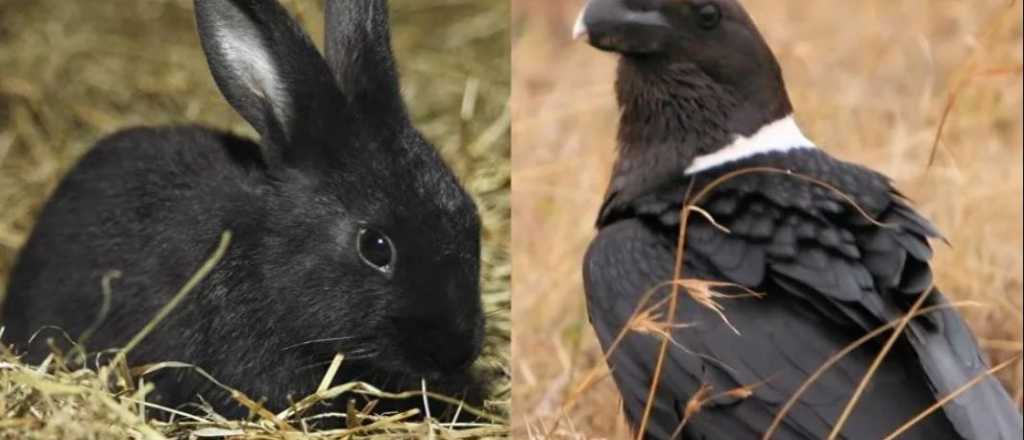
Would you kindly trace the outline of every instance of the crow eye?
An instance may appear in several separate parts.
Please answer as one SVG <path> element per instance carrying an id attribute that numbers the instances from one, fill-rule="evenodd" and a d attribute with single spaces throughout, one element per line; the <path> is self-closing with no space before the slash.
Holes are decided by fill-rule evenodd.
<path id="1" fill-rule="evenodd" d="M 372 268 L 389 276 L 393 270 L 395 257 L 395 249 L 391 240 L 384 234 L 376 230 L 365 227 L 359 230 L 357 238 L 357 250 L 361 259 Z"/>
<path id="2" fill-rule="evenodd" d="M 711 30 L 717 27 L 721 20 L 721 11 L 717 5 L 709 3 L 698 7 L 697 12 L 697 19 L 700 27 L 706 30 Z"/>

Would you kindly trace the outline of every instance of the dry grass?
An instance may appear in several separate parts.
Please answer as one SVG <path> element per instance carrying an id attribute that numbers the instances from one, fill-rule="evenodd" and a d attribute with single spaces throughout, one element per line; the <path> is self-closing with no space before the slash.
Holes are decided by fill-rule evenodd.
<path id="1" fill-rule="evenodd" d="M 1019 401 L 1023 387 L 1021 361 L 1012 359 L 1022 348 L 1022 289 L 1024 274 L 1022 192 L 1024 173 L 1022 146 L 1022 7 L 1005 0 L 883 0 L 847 1 L 751 0 L 745 1 L 782 63 L 800 123 L 809 137 L 838 157 L 866 164 L 888 174 L 945 233 L 953 246 L 939 245 L 934 265 L 939 287 L 955 300 L 984 303 L 963 311 L 996 364 L 1011 361 L 998 375 Z M 616 112 L 612 90 L 614 58 L 569 40 L 569 30 L 580 2 L 513 1 L 513 266 L 515 273 L 513 323 L 513 434 L 541 436 L 552 430 L 556 438 L 627 438 L 629 431 L 621 417 L 617 395 L 585 315 L 580 269 L 583 250 L 594 234 L 593 223 L 614 157 Z M 927 167 L 943 120 L 941 139 L 932 167 Z M 571 400 L 568 412 L 559 410 Z"/>
<path id="2" fill-rule="evenodd" d="M 16 251 L 25 240 L 40 206 L 65 171 L 101 136 L 130 125 L 198 122 L 254 134 L 221 98 L 210 77 L 195 34 L 190 0 L 115 0 L 96 2 L 53 0 L 0 0 L 0 298 Z M 398 438 L 425 435 L 441 437 L 500 436 L 508 431 L 501 422 L 509 406 L 508 345 L 510 340 L 509 185 L 509 77 L 508 4 L 486 0 L 393 0 L 394 41 L 403 77 L 403 90 L 418 127 L 434 142 L 478 201 L 484 225 L 483 278 L 484 303 L 489 315 L 488 344 L 480 366 L 494 374 L 497 382 L 487 413 L 498 416 L 477 426 L 451 426 L 444 421 L 412 422 L 415 411 L 382 419 L 363 416 L 354 408 L 349 415 L 355 423 L 344 430 L 308 435 L 312 438 L 349 438 L 384 434 Z M 303 438 L 301 416 L 263 414 L 249 423 L 222 420 L 215 415 L 202 418 L 181 418 L 170 424 L 145 419 L 139 415 L 138 394 L 111 395 L 103 375 L 124 373 L 63 370 L 58 357 L 45 369 L 23 365 L 0 346 L 0 438 L 62 439 L 87 438 L 181 438 L 230 435 L 239 438 Z M 322 33 L 322 1 L 285 1 L 317 41 Z M 367 384 L 352 383 L 311 396 L 311 401 L 341 391 L 395 399 Z"/>

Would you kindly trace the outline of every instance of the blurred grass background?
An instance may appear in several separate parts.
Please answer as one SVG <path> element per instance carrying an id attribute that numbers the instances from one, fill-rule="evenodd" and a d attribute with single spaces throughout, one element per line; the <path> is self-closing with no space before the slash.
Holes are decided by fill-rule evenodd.
<path id="1" fill-rule="evenodd" d="M 99 137 L 133 125 L 199 123 L 254 136 L 254 132 L 224 101 L 211 78 L 196 35 L 191 0 L 114 0 L 92 1 L 40 0 L 0 0 L 0 296 L 18 249 L 26 239 L 41 205 L 64 173 Z M 484 360 L 499 380 L 494 399 L 500 412 L 508 406 L 508 347 L 510 339 L 509 186 L 509 3 L 484 0 L 392 0 L 392 30 L 396 56 L 402 75 L 403 92 L 416 125 L 436 145 L 478 203 L 483 221 L 483 295 L 489 318 L 488 345 Z M 107 411 L 85 405 L 48 414 L 55 437 L 38 430 L 35 438 L 85 438 L 98 433 L 67 424 L 88 422 L 90 411 Z M 289 0 L 283 2 L 300 20 L 318 45 L 322 45 L 322 1 Z M 15 395 L 7 363 L 0 363 L 0 418 L 17 403 L 5 400 Z M 0 419 L 0 438 L 13 434 Z"/>
<path id="2" fill-rule="evenodd" d="M 988 307 L 964 312 L 994 362 L 1007 360 L 1022 349 L 1022 175 L 1022 10 L 1019 3 L 1005 0 L 819 0 L 745 0 L 745 4 L 781 61 L 798 120 L 807 135 L 829 153 L 885 172 L 946 235 L 953 246 L 938 245 L 934 266 L 939 287 L 952 298 L 982 301 Z M 613 92 L 615 57 L 570 40 L 570 28 L 583 1 L 513 0 L 513 57 L 512 257 L 515 280 L 513 287 L 513 435 L 538 438 L 551 431 L 558 438 L 627 438 L 628 429 L 620 415 L 617 395 L 586 317 L 581 276 L 582 253 L 594 234 L 593 223 L 607 183 L 614 152 L 617 113 Z M 934 165 L 928 168 L 931 147 L 948 101 L 961 83 Z M 1023 377 L 1020 362 L 999 376 L 1020 403 Z M 560 412 L 569 395 L 578 398 L 568 412 Z M 594 378 L 594 386 L 580 386 Z"/>

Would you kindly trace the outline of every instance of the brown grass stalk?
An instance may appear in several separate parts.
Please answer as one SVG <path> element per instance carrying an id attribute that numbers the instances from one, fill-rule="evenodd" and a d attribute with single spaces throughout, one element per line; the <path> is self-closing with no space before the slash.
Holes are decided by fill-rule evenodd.
<path id="1" fill-rule="evenodd" d="M 669 298 L 669 304 L 666 319 L 669 326 L 673 326 L 678 303 L 678 296 L 681 285 L 678 281 L 683 279 L 684 254 L 686 239 L 686 229 L 689 220 L 689 216 L 692 211 L 684 204 L 680 211 L 680 224 L 676 247 L 672 288 Z M 665 358 L 669 347 L 670 339 L 662 339 L 649 391 L 641 422 L 636 433 L 636 440 L 643 440 L 650 415 L 654 405 L 656 392 L 659 385 Z M 690 194 L 692 186 L 687 189 L 685 201 Z"/>
<path id="2" fill-rule="evenodd" d="M 850 400 L 837 420 L 827 440 L 834 440 L 840 433 L 842 429 L 862 395 L 871 379 L 897 341 L 902 336 L 905 329 L 910 322 L 914 313 L 921 308 L 924 303 L 934 290 L 933 284 L 924 293 L 920 294 L 918 298 L 908 312 L 903 318 L 899 320 L 895 329 L 886 342 L 881 350 L 875 358 L 856 388 Z"/>
<path id="3" fill-rule="evenodd" d="M 188 295 L 213 269 L 221 260 L 226 253 L 231 241 L 232 234 L 230 230 L 222 232 L 218 245 L 210 256 L 190 278 L 186 283 L 172 298 L 168 303 L 164 305 L 147 325 L 132 337 L 118 353 L 117 357 L 122 359 L 151 333 L 153 329 L 167 317 Z"/>
<path id="4" fill-rule="evenodd" d="M 871 340 L 901 324 L 908 316 L 912 319 L 942 309 L 953 308 L 979 307 L 983 305 L 974 302 L 962 301 L 941 305 L 925 307 L 898 319 L 894 320 L 871 331 L 849 344 L 838 352 L 831 356 L 808 377 L 786 402 L 777 414 L 762 437 L 763 440 L 769 440 L 778 428 L 784 418 L 807 389 L 816 382 L 820 376 L 847 355 Z"/>
<path id="5" fill-rule="evenodd" d="M 1020 65 L 1008 68 L 989 68 L 983 70 L 980 66 L 980 59 L 986 48 L 990 47 L 992 38 L 999 28 L 998 24 L 1008 16 L 1012 16 L 1017 0 L 1010 0 L 1005 9 L 990 19 L 985 32 L 981 39 L 982 42 L 965 62 L 967 73 L 958 79 L 950 91 L 937 126 L 927 165 L 928 169 L 934 165 L 947 122 L 954 109 L 963 90 L 976 80 L 982 77 L 1021 74 L 1021 69 Z"/>
<path id="6" fill-rule="evenodd" d="M 885 437 L 884 440 L 894 440 L 933 413 L 941 408 L 947 403 L 955 399 L 982 381 L 988 378 L 997 372 L 1002 370 L 1010 366 L 1022 358 L 1019 352 L 1016 356 L 993 367 L 969 381 L 938 401 L 890 434 Z"/>

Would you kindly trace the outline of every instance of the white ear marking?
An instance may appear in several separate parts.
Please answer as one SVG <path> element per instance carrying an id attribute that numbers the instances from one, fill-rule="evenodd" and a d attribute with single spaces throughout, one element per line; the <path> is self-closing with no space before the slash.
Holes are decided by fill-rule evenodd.
<path id="1" fill-rule="evenodd" d="M 737 136 L 732 143 L 715 152 L 697 157 L 685 171 L 686 174 L 692 174 L 720 166 L 725 164 L 757 155 L 774 152 L 784 152 L 796 149 L 811 148 L 816 148 L 815 144 L 805 137 L 791 114 L 787 116 L 765 125 L 749 137 Z"/>
<path id="2" fill-rule="evenodd" d="M 290 106 L 289 98 L 287 94 L 282 88 L 281 78 L 275 65 L 270 57 L 270 52 L 265 46 L 258 35 L 254 35 L 243 32 L 232 31 L 227 25 L 220 25 L 215 32 L 219 33 L 220 50 L 228 64 L 227 68 L 234 69 L 237 77 L 256 95 L 267 101 L 274 112 L 279 121 L 287 121 L 287 110 Z"/>
<path id="3" fill-rule="evenodd" d="M 573 40 L 579 40 L 587 35 L 588 31 L 584 22 L 584 16 L 586 11 L 586 7 L 584 6 L 579 13 L 575 21 L 572 32 L 572 36 Z"/>

